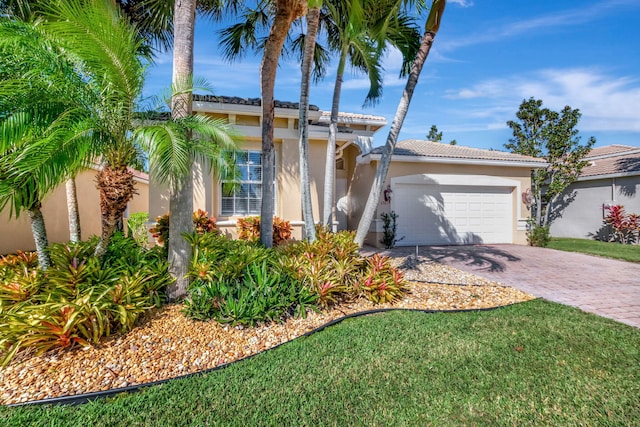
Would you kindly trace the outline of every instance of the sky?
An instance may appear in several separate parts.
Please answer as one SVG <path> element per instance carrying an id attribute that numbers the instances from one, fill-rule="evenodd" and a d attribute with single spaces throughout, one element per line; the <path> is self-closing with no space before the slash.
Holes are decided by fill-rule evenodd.
<path id="1" fill-rule="evenodd" d="M 399 140 L 414 138 L 425 139 L 432 124 L 442 131 L 444 143 L 455 139 L 460 146 L 502 150 L 512 134 L 505 122 L 515 119 L 520 103 L 531 97 L 543 100 L 543 106 L 558 111 L 567 105 L 580 110 L 582 117 L 577 127 L 584 144 L 592 136 L 596 138 L 596 146 L 622 144 L 640 147 L 640 0 L 542 0 L 534 1 L 512 0 L 449 0 L 437 35 L 415 91 Z M 212 86 L 213 94 L 223 96 L 260 97 L 259 71 L 261 54 L 250 52 L 240 60 L 232 63 L 225 60 L 218 45 L 218 31 L 224 26 L 199 17 L 196 23 L 194 76 L 206 78 Z M 391 51 L 384 59 L 384 95 L 375 107 L 362 108 L 369 84 L 366 76 L 347 70 L 343 84 L 340 111 L 384 116 L 391 123 L 406 82 L 398 76 L 401 62 L 399 53 Z M 298 60 L 281 60 L 276 81 L 276 100 L 299 102 L 300 66 Z M 160 55 L 149 69 L 145 86 L 145 95 L 154 95 L 167 88 L 171 80 L 171 51 Z M 325 79 L 311 87 L 310 101 L 322 110 L 330 111 L 337 60 L 333 60 Z M 389 124 L 375 134 L 374 145 L 384 145 L 389 129 Z"/>

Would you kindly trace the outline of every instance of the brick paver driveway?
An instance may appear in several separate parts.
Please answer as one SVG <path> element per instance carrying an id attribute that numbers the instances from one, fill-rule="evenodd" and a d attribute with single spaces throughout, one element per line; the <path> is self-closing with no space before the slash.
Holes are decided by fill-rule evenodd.
<path id="1" fill-rule="evenodd" d="M 513 245 L 473 245 L 471 246 L 432 246 L 419 248 L 419 256 L 437 261 L 522 290 L 539 297 L 575 307 L 640 328 L 640 264 L 619 261 L 581 254 L 527 246 Z M 404 251 L 410 248 L 397 248 Z"/>

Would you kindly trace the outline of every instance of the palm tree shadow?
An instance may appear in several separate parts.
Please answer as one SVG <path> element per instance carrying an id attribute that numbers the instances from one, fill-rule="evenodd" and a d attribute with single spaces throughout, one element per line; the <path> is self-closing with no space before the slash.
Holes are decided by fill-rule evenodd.
<path id="1" fill-rule="evenodd" d="M 418 258 L 414 257 L 407 257 L 401 266 L 403 268 L 415 268 L 417 262 L 423 262 L 424 257 L 431 262 L 435 262 L 443 264 L 453 264 L 460 263 L 473 267 L 477 270 L 486 270 L 490 272 L 501 272 L 506 271 L 506 262 L 517 262 L 522 259 L 504 250 L 494 247 L 482 245 L 465 245 L 463 246 L 422 246 L 418 248 Z"/>

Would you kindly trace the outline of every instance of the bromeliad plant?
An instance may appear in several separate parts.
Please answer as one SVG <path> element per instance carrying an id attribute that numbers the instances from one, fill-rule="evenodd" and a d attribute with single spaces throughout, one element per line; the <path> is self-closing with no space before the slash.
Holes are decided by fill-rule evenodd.
<path id="1" fill-rule="evenodd" d="M 34 268 L 27 258 L 8 267 L 6 263 L 0 264 L 0 365 L 7 365 L 20 351 L 32 349 L 38 354 L 57 347 L 87 346 L 116 331 L 124 333 L 132 329 L 139 316 L 153 307 L 159 307 L 164 298 L 164 290 L 171 280 L 168 274 L 168 266 L 158 250 L 145 250 L 139 247 L 135 240 L 116 235 L 104 257 L 100 259 L 92 256 L 98 239 L 76 244 L 55 245 L 50 248 L 52 265 L 45 274 Z"/>
<path id="2" fill-rule="evenodd" d="M 283 251 L 282 264 L 307 287 L 318 295 L 320 304 L 328 306 L 362 296 L 375 303 L 391 302 L 401 297 L 405 290 L 405 284 L 402 274 L 395 268 L 391 266 L 388 258 L 377 255 L 367 260 L 358 254 L 359 247 L 354 242 L 354 232 L 343 231 L 336 233 L 332 233 L 325 229 L 317 229 L 317 239 L 312 243 L 304 242 L 286 247 Z"/>
<path id="3" fill-rule="evenodd" d="M 371 301 L 376 304 L 381 303 L 389 303 L 400 299 L 406 291 L 404 278 L 402 272 L 391 266 L 389 258 L 375 254 L 367 260 L 367 269 L 364 275 L 364 281 L 358 285 L 358 290 L 363 294 Z"/>
<path id="4" fill-rule="evenodd" d="M 308 309 L 315 309 L 316 295 L 303 286 L 282 267 L 278 261 L 278 254 L 274 251 L 246 241 L 234 241 L 220 235 L 206 233 L 202 235 L 194 234 L 185 236 L 192 246 L 194 255 L 190 271 L 191 283 L 188 290 L 189 296 L 185 302 L 185 314 L 189 317 L 200 320 L 215 319 L 222 323 L 243 324 L 252 325 L 258 322 L 278 321 L 290 316 L 306 316 Z"/>

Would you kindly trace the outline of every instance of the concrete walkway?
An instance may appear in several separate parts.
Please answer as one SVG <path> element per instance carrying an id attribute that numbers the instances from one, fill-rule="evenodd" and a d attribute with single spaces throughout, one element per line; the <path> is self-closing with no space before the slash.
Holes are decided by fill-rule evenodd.
<path id="1" fill-rule="evenodd" d="M 550 249 L 516 245 L 473 245 L 471 246 L 432 246 L 419 248 L 419 256 L 446 264 L 482 277 L 488 278 L 549 300 L 572 306 L 640 328 L 640 264 L 614 260 L 593 256 Z M 409 251 L 415 253 L 415 248 L 397 248 L 392 251 Z"/>

